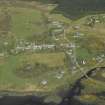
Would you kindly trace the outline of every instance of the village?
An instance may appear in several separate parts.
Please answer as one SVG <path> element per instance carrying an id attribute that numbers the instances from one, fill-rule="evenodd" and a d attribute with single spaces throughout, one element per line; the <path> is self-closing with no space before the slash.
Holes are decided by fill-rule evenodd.
<path id="1" fill-rule="evenodd" d="M 14 2 L 10 1 L 9 4 L 5 2 L 1 4 L 0 11 L 0 70 L 0 91 L 13 92 L 24 95 L 28 93 L 28 95 L 37 95 L 40 97 L 45 97 L 45 102 L 46 100 L 49 102 L 53 100 L 56 102 L 56 99 L 61 100 L 61 97 L 65 97 L 63 92 L 67 93 L 67 91 L 74 88 L 76 82 L 79 86 L 74 93 L 78 96 L 74 97 L 80 101 L 86 98 L 92 97 L 95 100 L 94 96 L 96 93 L 91 91 L 96 91 L 100 92 L 101 89 L 105 90 L 104 82 L 105 76 L 104 70 L 105 60 L 105 33 L 104 29 L 105 25 L 105 14 L 95 14 L 91 15 L 91 14 L 81 17 L 81 16 L 77 19 L 73 19 L 69 17 L 69 14 L 67 15 L 60 11 L 55 11 L 64 8 L 59 8 L 59 5 L 55 4 L 58 2 L 47 4 L 39 0 L 36 2 L 22 1 L 18 1 Z M 84 92 L 77 95 L 76 92 L 79 91 L 79 88 L 81 89 L 80 92 Z M 101 88 L 97 86 L 103 86 Z M 88 89 L 90 93 L 88 95 Z M 87 97 L 84 96 L 87 95 Z"/>

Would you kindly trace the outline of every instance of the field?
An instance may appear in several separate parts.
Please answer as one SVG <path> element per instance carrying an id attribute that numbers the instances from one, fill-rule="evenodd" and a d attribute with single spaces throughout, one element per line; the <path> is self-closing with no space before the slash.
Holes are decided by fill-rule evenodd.
<path id="1" fill-rule="evenodd" d="M 0 66 L 2 68 L 0 72 L 0 83 L 2 84 L 0 88 L 0 90 L 4 90 L 23 91 L 24 88 L 24 92 L 26 87 L 26 91 L 35 91 L 35 89 L 37 86 L 40 91 L 40 87 L 44 92 L 44 88 L 43 84 L 41 87 L 41 81 L 45 79 L 46 81 L 46 78 L 49 82 L 49 85 L 44 87 L 47 88 L 48 88 L 47 91 L 49 90 L 49 92 L 51 88 L 56 88 L 54 84 L 54 86 L 52 85 L 55 81 L 55 84 L 60 81 L 57 81 L 55 75 L 58 71 L 58 73 L 62 71 L 59 67 L 61 66 L 63 70 L 63 68 L 67 71 L 65 67 L 64 66 L 64 59 L 65 57 L 63 53 L 51 53 L 41 54 L 37 53 L 39 54 L 31 54 L 33 55 L 27 54 L 23 54 L 15 56 L 10 56 L 7 58 L 3 60 L 5 60 Z M 24 70 L 23 75 L 21 71 L 20 74 L 19 71 L 20 68 L 21 70 L 21 66 L 24 67 L 24 65 L 29 65 L 34 64 L 38 64 L 43 67 L 41 68 L 45 67 L 45 69 L 37 70 L 37 68 L 35 68 L 37 73 L 33 74 L 35 70 L 33 71 L 25 71 Z M 28 89 L 27 85 L 31 86 L 32 85 L 33 87 L 29 89 Z M 46 68 L 46 65 L 51 66 Z M 55 70 L 53 69 L 56 68 Z M 7 71 L 8 68 L 8 73 Z M 43 75 L 42 73 L 43 71 Z M 51 77 L 52 75 L 52 79 Z M 58 62 L 60 63 L 57 63 Z M 31 72 L 33 73 L 30 73 Z M 18 74 L 19 73 L 19 76 Z M 30 76 L 31 75 L 33 76 Z M 51 85 L 53 86 L 50 86 Z"/>

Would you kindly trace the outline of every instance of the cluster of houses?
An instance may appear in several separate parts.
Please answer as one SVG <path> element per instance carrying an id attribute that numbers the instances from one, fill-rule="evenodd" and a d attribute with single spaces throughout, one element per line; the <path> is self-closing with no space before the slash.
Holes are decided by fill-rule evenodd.
<path id="1" fill-rule="evenodd" d="M 13 54 L 17 54 L 25 51 L 32 51 L 32 52 L 44 50 L 49 50 L 47 49 L 52 50 L 53 50 L 57 47 L 62 48 L 68 48 L 66 49 L 70 48 L 75 47 L 74 44 L 70 43 L 63 43 L 65 44 L 62 43 L 58 45 L 54 44 L 41 44 L 39 45 L 34 42 L 29 42 L 25 41 L 27 42 L 23 41 L 18 41 L 20 42 L 16 43 L 15 47 L 11 49 L 10 48 L 10 52 Z"/>
<path id="2" fill-rule="evenodd" d="M 84 33 L 79 32 L 75 32 L 74 37 L 73 35 L 74 38 L 83 37 L 84 35 Z"/>
<path id="3" fill-rule="evenodd" d="M 103 54 L 99 56 L 98 56 L 95 58 L 94 58 L 98 63 L 102 63 L 104 61 L 105 57 L 105 55 Z"/>
<path id="4" fill-rule="evenodd" d="M 11 49 L 11 53 L 16 53 L 17 54 L 21 52 L 28 51 L 35 51 L 40 50 L 53 49 L 55 48 L 55 44 L 46 44 L 38 45 L 33 42 L 34 43 L 30 42 L 32 43 L 28 42 L 23 42 L 25 43 L 21 42 L 17 44 L 14 49 Z"/>
<path id="5" fill-rule="evenodd" d="M 95 17 L 95 22 L 98 23 L 104 23 L 105 21 L 105 15 L 99 15 Z"/>
<path id="6" fill-rule="evenodd" d="M 60 71 L 62 72 L 56 73 L 57 74 L 53 77 L 59 80 L 63 78 L 65 73 L 65 71 Z M 40 82 L 42 86 L 43 85 L 44 86 L 48 84 L 48 80 L 45 79 Z"/>
<path id="7" fill-rule="evenodd" d="M 52 35 L 55 40 L 57 40 L 57 36 L 61 36 L 64 35 L 64 29 L 65 31 L 64 24 L 64 23 L 57 21 L 51 21 L 49 25 L 50 31 L 51 36 Z"/>
<path id="8" fill-rule="evenodd" d="M 11 49 L 11 52 L 14 53 L 18 54 L 19 53 L 25 51 L 34 51 L 32 52 L 37 51 L 38 51 L 50 49 L 52 49 L 50 50 L 56 49 L 54 48 L 58 46 L 54 44 L 43 44 L 41 45 L 32 44 L 25 46 L 20 46 L 18 45 L 14 48 L 16 49 Z M 64 47 L 69 48 L 71 46 L 68 44 L 61 44 L 60 47 Z"/>
<path id="9" fill-rule="evenodd" d="M 27 51 L 32 51 L 32 52 L 44 50 L 54 50 L 55 48 L 59 48 L 64 49 L 62 48 L 66 49 L 64 48 L 68 49 L 71 49 L 71 51 L 73 47 L 78 47 L 76 46 L 72 43 L 68 43 L 54 44 L 56 43 L 50 44 L 37 44 L 34 42 L 30 42 L 23 40 L 17 40 L 14 47 L 12 48 L 10 48 L 11 55 L 12 54 L 16 54 Z M 4 45 L 8 47 L 9 43 L 8 42 L 4 42 Z M 0 53 L 0 56 L 4 56 L 5 55 L 4 52 L 2 53 Z"/>
<path id="10" fill-rule="evenodd" d="M 59 72 L 61 73 L 56 73 L 55 78 L 59 80 L 63 78 L 65 72 L 63 71 Z M 95 58 L 94 59 L 98 61 L 100 63 L 104 60 L 105 56 L 103 53 L 102 55 L 98 56 Z M 41 85 L 46 86 L 48 84 L 48 80 L 42 80 L 41 83 Z M 73 68 L 72 73 L 73 74 L 77 73 L 78 70 L 75 70 L 78 68 L 75 66 L 73 66 L 74 70 Z M 84 61 L 81 61 L 84 66 L 86 64 L 86 60 L 82 60 Z M 94 75 L 92 76 L 96 75 L 96 72 L 93 71 L 92 75 Z M 84 68 L 80 68 L 82 72 L 84 69 Z M 101 68 L 97 68 L 97 71 L 101 70 L 99 69 Z M 71 52 L 72 52 L 72 51 L 71 50 Z M 71 55 L 71 54 L 70 53 L 70 55 Z"/>
<path id="11" fill-rule="evenodd" d="M 98 16 L 91 16 L 87 18 L 87 20 L 86 24 L 90 26 L 94 26 L 96 22 L 97 23 L 105 23 L 105 16 L 100 15 Z"/>
<path id="12" fill-rule="evenodd" d="M 5 55 L 5 53 L 0 53 L 0 57 L 4 57 Z"/>
<path id="13" fill-rule="evenodd" d="M 70 69 L 72 69 L 72 71 L 76 70 L 77 68 L 77 62 L 75 48 L 78 47 L 74 44 L 76 43 L 70 43 L 70 49 L 65 53 L 69 56 L 70 64 Z"/>

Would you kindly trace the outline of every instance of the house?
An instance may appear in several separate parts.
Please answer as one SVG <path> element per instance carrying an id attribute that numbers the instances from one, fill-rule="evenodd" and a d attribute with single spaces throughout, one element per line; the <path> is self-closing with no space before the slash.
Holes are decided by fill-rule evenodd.
<path id="1" fill-rule="evenodd" d="M 6 55 L 4 53 L 0 53 L 0 57 L 4 57 Z"/>
<path id="2" fill-rule="evenodd" d="M 50 25 L 51 35 L 56 36 L 64 34 L 64 27 L 62 23 L 58 21 L 53 21 Z"/>
<path id="3" fill-rule="evenodd" d="M 47 83 L 47 80 L 42 80 L 41 83 L 43 85 L 47 85 L 48 81 Z"/>

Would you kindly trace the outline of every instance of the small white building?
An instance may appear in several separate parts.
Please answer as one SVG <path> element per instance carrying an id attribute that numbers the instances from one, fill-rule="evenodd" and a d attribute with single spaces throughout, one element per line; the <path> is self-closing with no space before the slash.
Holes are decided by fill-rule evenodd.
<path id="1" fill-rule="evenodd" d="M 48 81 L 46 80 L 42 80 L 41 83 L 43 85 L 47 85 Z"/>
<path id="2" fill-rule="evenodd" d="M 85 59 L 84 61 L 83 59 L 82 64 L 85 65 L 86 63 Z"/>
<path id="3" fill-rule="evenodd" d="M 10 44 L 8 42 L 4 42 L 4 45 L 8 46 L 6 45 Z"/>
<path id="4" fill-rule="evenodd" d="M 63 74 L 58 74 L 55 76 L 57 79 L 61 79 L 63 76 Z"/>
<path id="5" fill-rule="evenodd" d="M 4 57 L 6 55 L 4 53 L 0 53 L 0 57 Z"/>

